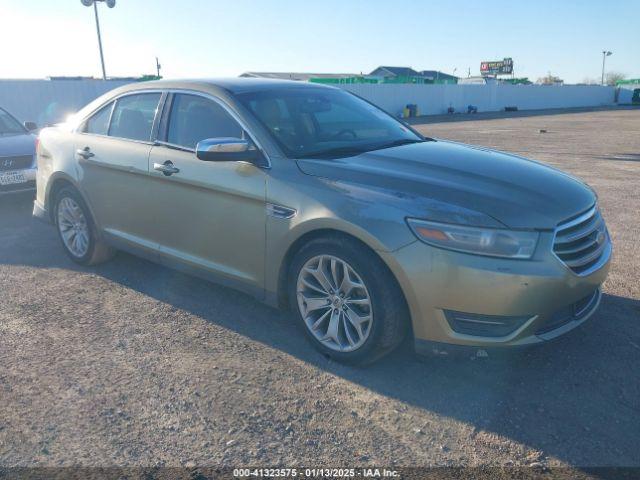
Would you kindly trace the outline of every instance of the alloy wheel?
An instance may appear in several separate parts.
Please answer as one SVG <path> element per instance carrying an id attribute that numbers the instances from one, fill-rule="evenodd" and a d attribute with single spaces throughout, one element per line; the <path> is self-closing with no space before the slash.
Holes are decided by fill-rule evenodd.
<path id="1" fill-rule="evenodd" d="M 361 347 L 370 335 L 373 323 L 373 314 L 371 298 L 364 282 L 352 266 L 340 258 L 330 255 L 319 255 L 308 260 L 300 270 L 297 281 L 297 298 L 299 310 L 306 326 L 315 338 L 332 350 L 343 352 L 353 351 Z"/>
<path id="2" fill-rule="evenodd" d="M 59 202 L 57 214 L 58 224 L 58 228 L 65 246 L 74 257 L 81 258 L 85 256 L 89 249 L 90 237 L 88 224 L 83 211 L 76 201 L 69 197 L 63 197 Z"/>

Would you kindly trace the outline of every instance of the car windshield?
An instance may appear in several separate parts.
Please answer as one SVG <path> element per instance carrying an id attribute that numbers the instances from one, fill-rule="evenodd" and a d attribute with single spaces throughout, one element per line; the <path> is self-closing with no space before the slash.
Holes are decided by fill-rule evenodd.
<path id="1" fill-rule="evenodd" d="M 21 134 L 25 133 L 25 130 L 21 124 L 14 118 L 4 110 L 0 108 L 0 135 L 10 135 Z"/>
<path id="2" fill-rule="evenodd" d="M 292 87 L 287 89 L 279 89 L 242 93 L 235 96 L 254 114 L 290 158 L 336 158 L 355 155 L 369 151 L 411 143 L 422 142 L 423 138 L 385 112 L 354 95 L 338 89 Z"/>

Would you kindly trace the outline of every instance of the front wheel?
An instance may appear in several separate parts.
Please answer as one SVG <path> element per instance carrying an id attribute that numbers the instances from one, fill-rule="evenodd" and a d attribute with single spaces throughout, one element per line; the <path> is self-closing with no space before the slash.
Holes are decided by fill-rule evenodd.
<path id="1" fill-rule="evenodd" d="M 377 256 L 354 240 L 348 238 L 337 237 L 314 240 L 301 249 L 292 262 L 289 277 L 289 296 L 291 305 L 311 342 L 324 354 L 344 363 L 366 364 L 378 359 L 395 348 L 403 339 L 408 322 L 405 304 L 401 291 L 391 273 Z"/>
<path id="2" fill-rule="evenodd" d="M 55 221 L 59 237 L 68 256 L 77 263 L 84 265 L 93 265 L 107 260 L 113 256 L 114 250 L 99 240 L 95 224 L 85 203 L 77 191 L 69 187 L 65 187 L 57 193 L 55 203 Z"/>

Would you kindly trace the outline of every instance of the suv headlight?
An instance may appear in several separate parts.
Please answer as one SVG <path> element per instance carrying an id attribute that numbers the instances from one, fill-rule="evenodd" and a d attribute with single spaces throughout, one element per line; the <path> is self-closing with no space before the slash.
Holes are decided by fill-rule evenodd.
<path id="1" fill-rule="evenodd" d="M 441 223 L 409 218 L 407 222 L 411 229 L 418 239 L 433 246 L 466 253 L 490 256 L 520 259 L 528 259 L 533 256 L 538 241 L 539 233 L 532 231 L 528 231 L 472 227 L 461 225 Z"/>

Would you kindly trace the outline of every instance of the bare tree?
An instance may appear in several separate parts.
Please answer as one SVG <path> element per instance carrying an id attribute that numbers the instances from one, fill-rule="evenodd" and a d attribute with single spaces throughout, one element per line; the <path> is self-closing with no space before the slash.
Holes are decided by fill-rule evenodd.
<path id="1" fill-rule="evenodd" d="M 581 83 L 587 85 L 600 85 L 600 80 L 595 78 L 587 77 L 585 77 L 582 81 Z"/>
<path id="2" fill-rule="evenodd" d="M 607 85 L 611 86 L 615 86 L 617 82 L 626 79 L 626 75 L 624 73 L 613 71 L 611 71 L 606 73 L 605 80 Z"/>
<path id="3" fill-rule="evenodd" d="M 547 76 L 543 77 L 537 79 L 536 83 L 539 84 L 545 85 L 562 84 L 565 82 L 560 78 L 551 74 L 551 72 L 548 72 Z"/>

